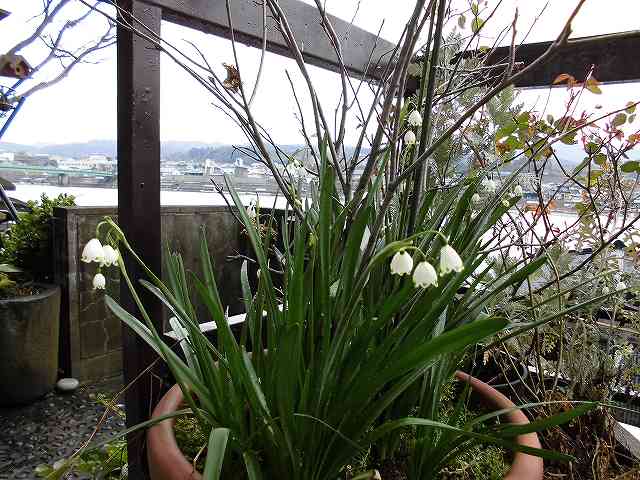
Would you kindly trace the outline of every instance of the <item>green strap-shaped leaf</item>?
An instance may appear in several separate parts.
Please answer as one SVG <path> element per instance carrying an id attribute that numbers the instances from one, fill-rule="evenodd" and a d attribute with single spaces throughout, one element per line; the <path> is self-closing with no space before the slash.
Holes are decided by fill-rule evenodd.
<path id="1" fill-rule="evenodd" d="M 222 467 L 226 450 L 227 443 L 230 431 L 228 428 L 213 428 L 210 434 L 206 461 L 203 476 L 204 480 L 219 480 L 221 475 Z"/>

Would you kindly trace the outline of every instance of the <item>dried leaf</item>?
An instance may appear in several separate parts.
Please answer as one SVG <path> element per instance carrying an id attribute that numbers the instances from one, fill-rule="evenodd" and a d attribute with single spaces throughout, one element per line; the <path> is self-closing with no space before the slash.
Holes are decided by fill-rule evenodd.
<path id="1" fill-rule="evenodd" d="M 558 75 L 553 82 L 554 85 L 566 82 L 570 85 L 575 84 L 575 78 L 569 74 L 563 73 L 559 75 Z"/>
<path id="2" fill-rule="evenodd" d="M 235 93 L 238 93 L 241 83 L 240 75 L 236 67 L 226 63 L 222 63 L 227 72 L 227 77 L 223 83 L 223 85 L 226 89 L 230 90 Z"/>

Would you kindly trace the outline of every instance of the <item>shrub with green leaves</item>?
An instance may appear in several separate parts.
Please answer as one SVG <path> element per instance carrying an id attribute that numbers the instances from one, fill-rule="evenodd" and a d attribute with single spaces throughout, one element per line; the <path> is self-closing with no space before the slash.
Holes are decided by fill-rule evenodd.
<path id="1" fill-rule="evenodd" d="M 54 208 L 75 206 L 74 196 L 62 194 L 55 198 L 51 199 L 43 193 L 39 202 L 33 201 L 27 203 L 32 211 L 20 214 L 20 222 L 14 224 L 1 238 L 3 248 L 0 252 L 0 263 L 12 265 L 19 268 L 34 280 L 40 282 L 51 282 L 53 274 L 52 247 L 52 221 Z"/>

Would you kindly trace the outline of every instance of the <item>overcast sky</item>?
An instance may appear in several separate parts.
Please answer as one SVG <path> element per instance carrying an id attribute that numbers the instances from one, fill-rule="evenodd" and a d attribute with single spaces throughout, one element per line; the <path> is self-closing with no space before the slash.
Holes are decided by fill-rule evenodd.
<path id="1" fill-rule="evenodd" d="M 79 142 L 95 139 L 114 139 L 116 135 L 116 86 L 115 47 L 98 55 L 100 63 L 78 66 L 64 82 L 31 96 L 2 141 L 21 143 L 56 143 Z M 207 93 L 166 58 L 162 60 L 161 81 L 161 134 L 163 140 L 201 141 L 215 143 L 245 143 L 242 134 L 229 119 L 214 108 Z M 279 143 L 300 143 L 299 126 L 294 114 L 296 110 L 284 72 L 286 68 L 300 78 L 292 61 L 269 53 L 255 105 L 256 113 Z M 574 37 L 640 29 L 640 0 L 588 0 L 574 24 Z M 391 41 L 397 40 L 411 11 L 412 1 L 362 0 L 354 24 L 375 33 L 384 19 L 382 37 Z M 4 52 L 33 28 L 36 20 L 28 20 L 39 12 L 43 0 L 0 0 L 0 8 L 11 11 L 12 15 L 0 23 L 0 52 Z M 188 49 L 185 39 L 196 42 L 217 69 L 223 62 L 232 63 L 232 55 L 229 41 L 163 23 L 163 35 Z M 518 30 L 523 36 L 546 2 L 541 0 L 505 0 L 486 34 L 491 37 L 512 21 L 515 5 L 519 8 Z M 551 0 L 550 5 L 534 27 L 526 41 L 550 40 L 557 35 L 577 0 Z M 602 96 L 585 98 L 585 109 L 599 104 L 615 109 L 630 100 L 640 100 L 640 84 L 606 85 Z M 310 67 L 317 89 L 326 109 L 332 112 L 339 95 L 339 79 L 335 74 Z M 240 46 L 240 59 L 244 80 L 251 87 L 257 70 L 259 51 Z M 358 0 L 327 0 L 327 7 L 330 12 L 350 21 L 358 4 Z M 104 28 L 102 20 L 96 18 L 69 40 L 80 40 L 94 36 Z M 543 104 L 548 93 L 545 89 L 524 92 L 522 97 L 528 104 Z M 23 52 L 34 63 L 45 53 L 40 45 Z M 564 91 L 555 89 L 551 105 L 552 110 L 561 108 Z M 67 7 L 70 14 L 81 13 L 84 7 L 80 3 Z M 498 0 L 489 0 L 486 8 L 493 8 Z M 492 39 L 486 38 L 489 45 Z"/>

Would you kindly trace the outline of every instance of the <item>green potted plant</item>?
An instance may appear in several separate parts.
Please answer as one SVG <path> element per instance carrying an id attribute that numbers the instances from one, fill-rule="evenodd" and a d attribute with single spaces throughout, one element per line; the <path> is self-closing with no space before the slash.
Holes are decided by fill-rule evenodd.
<path id="1" fill-rule="evenodd" d="M 21 215 L 20 220 L 1 236 L 2 246 L 0 256 L 0 406 L 8 406 L 32 402 L 52 389 L 57 378 L 58 371 L 59 318 L 60 312 L 60 288 L 52 284 L 53 266 L 51 255 L 51 221 L 54 207 L 74 205 L 74 198 L 63 194 L 52 200 L 43 194 L 39 202 L 29 202 L 30 212 Z"/>
<path id="2" fill-rule="evenodd" d="M 501 306 L 524 290 L 531 293 L 530 277 L 551 262 L 544 243 L 524 249 L 494 277 L 488 275 L 496 262 L 491 253 L 520 247 L 523 236 L 505 245 L 504 226 L 520 227 L 510 216 L 524 196 L 518 175 L 530 164 L 552 154 L 554 143 L 585 126 L 585 122 L 552 124 L 540 133 L 531 115 L 504 109 L 512 84 L 567 43 L 575 11 L 556 40 L 535 64 L 519 69 L 510 61 L 495 76 L 474 56 L 456 55 L 465 43 L 461 34 L 442 42 L 448 1 L 417 1 L 402 40 L 393 53 L 368 111 L 360 103 L 342 62 L 342 108 L 336 109 L 336 125 L 330 125 L 311 81 L 299 45 L 278 2 L 267 0 L 264 5 L 301 71 L 313 110 L 309 130 L 302 132 L 314 164 L 302 165 L 275 144 L 267 129 L 257 122 L 239 63 L 226 66 L 226 81 L 206 61 L 196 60 L 185 69 L 205 87 L 246 134 L 250 145 L 243 148 L 269 168 L 286 199 L 285 214 L 280 222 L 256 208 L 246 209 L 230 181 L 226 182 L 233 209 L 246 232 L 259 274 L 250 275 L 247 261 L 242 266 L 241 278 L 246 314 L 241 335 L 233 335 L 221 300 L 205 235 L 200 238 L 201 273 L 188 275 L 179 253 L 165 253 L 164 282 L 142 262 L 117 224 L 110 217 L 101 222 L 87 247 L 99 253 L 90 259 L 99 264 L 93 286 L 104 289 L 102 251 L 124 252 L 146 272 L 146 279 L 132 279 L 124 261 L 116 265 L 136 304 L 136 312 L 128 312 L 107 295 L 106 306 L 164 359 L 176 381 L 148 423 L 148 457 L 152 480 L 180 480 L 201 475 L 180 453 L 172 432 L 172 419 L 190 414 L 208 436 L 202 478 L 377 479 L 401 456 L 406 479 L 436 478 L 452 460 L 480 444 L 492 444 L 518 452 L 509 478 L 541 479 L 543 463 L 535 457 L 564 461 L 570 456 L 540 448 L 535 432 L 570 420 L 597 405 L 587 401 L 556 415 L 530 422 L 510 401 L 458 370 L 472 350 L 482 350 L 550 323 L 576 308 L 572 303 L 527 323 L 510 322 Z M 141 299 L 140 286 L 165 304 L 184 355 L 178 355 L 155 327 Z M 462 414 L 471 388 L 487 395 L 496 411 L 466 420 Z M 351 107 L 359 109 L 355 150 L 346 153 L 347 115 Z M 414 50 L 422 29 L 430 32 L 425 51 L 429 59 L 414 64 Z M 485 25 L 479 5 L 473 4 L 472 40 Z M 198 325 L 208 319 L 218 326 L 215 343 L 204 335 Z M 408 76 L 419 76 L 419 88 L 413 95 L 403 98 Z M 568 290 L 552 291 L 546 302 L 558 300 L 585 284 L 577 282 Z M 325 28 L 340 64 L 342 57 L 334 30 Z M 450 410 L 442 408 L 452 384 L 459 385 Z M 165 52 L 171 45 L 138 32 Z M 197 317 L 196 301 L 208 307 L 207 319 Z M 500 172 L 508 163 L 525 158 L 508 175 Z M 315 2 L 324 25 L 331 24 L 320 2 Z M 374 451 L 377 464 L 358 460 Z M 525 308 L 539 308 L 532 293 Z M 73 458 L 55 472 L 59 474 L 73 465 Z M 602 300 L 602 295 L 582 303 L 583 307 Z M 311 194 L 302 194 L 308 176 Z M 508 423 L 494 421 L 506 414 Z"/>

